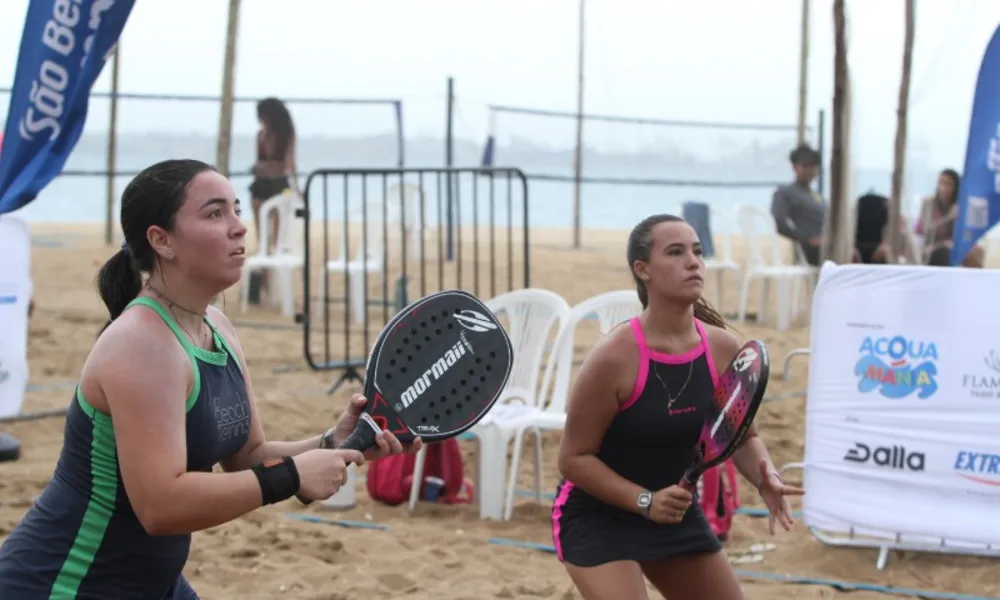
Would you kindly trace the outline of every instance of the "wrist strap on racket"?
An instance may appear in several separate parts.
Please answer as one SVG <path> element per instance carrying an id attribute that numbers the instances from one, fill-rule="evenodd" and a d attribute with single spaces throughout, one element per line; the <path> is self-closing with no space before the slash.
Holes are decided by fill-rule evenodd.
<path id="1" fill-rule="evenodd" d="M 251 468 L 258 480 L 262 496 L 262 504 L 267 505 L 282 501 L 291 497 L 299 491 L 300 481 L 296 466 L 292 457 L 285 457 L 265 460 Z"/>
<path id="2" fill-rule="evenodd" d="M 364 452 L 377 446 L 376 439 L 382 429 L 368 413 L 362 413 L 355 429 L 351 434 L 338 448 L 356 450 L 360 452 Z"/>

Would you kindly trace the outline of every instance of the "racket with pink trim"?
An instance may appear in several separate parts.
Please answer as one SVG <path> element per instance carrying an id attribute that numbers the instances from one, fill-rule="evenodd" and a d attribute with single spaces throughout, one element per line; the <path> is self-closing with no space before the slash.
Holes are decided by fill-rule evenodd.
<path id="1" fill-rule="evenodd" d="M 697 445 L 698 459 L 684 474 L 679 485 L 692 492 L 700 476 L 706 471 L 725 462 L 733 454 L 743 441 L 763 400 L 769 376 L 769 360 L 767 350 L 763 343 L 757 340 L 751 340 L 743 345 L 735 357 L 720 375 L 711 401 L 701 404 L 700 411 L 704 422 Z"/>

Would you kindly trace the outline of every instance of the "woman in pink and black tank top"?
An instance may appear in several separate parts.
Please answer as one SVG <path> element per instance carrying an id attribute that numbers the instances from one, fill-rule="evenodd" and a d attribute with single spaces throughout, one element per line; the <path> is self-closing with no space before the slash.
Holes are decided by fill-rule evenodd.
<path id="1" fill-rule="evenodd" d="M 628 260 L 645 311 L 626 326 L 616 328 L 592 351 L 575 380 L 568 400 L 566 425 L 560 448 L 559 467 L 563 476 L 552 511 L 553 536 L 558 555 L 585 600 L 647 599 L 644 576 L 669 600 L 742 600 L 741 587 L 713 532 L 692 495 L 676 485 L 695 458 L 695 447 L 702 424 L 697 405 L 711 400 L 718 374 L 740 349 L 740 340 L 726 328 L 723 318 L 702 299 L 704 264 L 697 234 L 684 220 L 670 215 L 653 215 L 637 225 L 629 237 Z M 754 428 L 732 460 L 738 469 L 759 490 L 771 512 L 771 529 L 778 522 L 787 530 L 793 522 L 785 495 L 804 493 L 782 482 Z"/>

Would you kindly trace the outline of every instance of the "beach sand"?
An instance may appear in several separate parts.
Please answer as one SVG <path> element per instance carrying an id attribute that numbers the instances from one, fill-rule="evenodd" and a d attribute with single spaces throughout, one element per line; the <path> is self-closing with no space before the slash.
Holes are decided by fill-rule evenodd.
<path id="1" fill-rule="evenodd" d="M 445 600 L 500 598 L 579 599 L 561 565 L 552 553 L 488 544 L 493 536 L 551 545 L 550 508 L 522 497 L 510 522 L 479 521 L 476 506 L 420 505 L 412 516 L 404 507 L 389 507 L 372 502 L 359 482 L 357 507 L 336 513 L 315 503 L 305 508 L 294 499 L 261 509 L 223 526 L 195 534 L 191 555 L 185 572 L 203 599 L 319 599 L 405 598 Z M 24 412 L 67 406 L 75 380 L 106 314 L 92 283 L 98 267 L 117 247 L 102 244 L 100 226 L 34 226 L 38 241 L 32 255 L 37 308 L 30 326 L 29 354 L 32 390 L 26 397 Z M 759 542 L 774 542 L 776 550 L 765 553 L 763 563 L 737 567 L 754 571 L 966 593 L 978 596 L 1000 596 L 996 563 L 987 559 L 893 552 L 885 571 L 875 570 L 875 550 L 837 549 L 817 543 L 799 521 L 792 532 L 768 536 L 766 519 L 737 516 L 729 549 L 737 550 Z M 219 303 L 235 322 L 245 349 L 266 434 L 272 439 L 296 439 L 317 434 L 334 421 L 351 393 L 360 390 L 357 382 L 347 383 L 331 396 L 325 389 L 340 373 L 311 371 L 304 360 L 302 331 L 272 308 L 255 307 L 241 315 L 236 288 Z M 558 291 L 572 304 L 604 291 L 631 287 L 623 253 L 627 232 L 584 232 L 584 250 L 569 251 L 569 232 L 532 232 L 532 285 Z M 50 419 L 0 426 L 23 441 L 23 459 L 0 465 L 0 538 L 4 537 L 22 516 L 50 477 L 62 443 L 63 419 Z M 802 459 L 805 400 L 789 398 L 764 405 L 756 423 L 778 465 Z M 747 577 L 742 579 L 748 598 L 755 600 L 844 597 L 852 600 L 883 599 L 888 595 L 864 591 L 847 594 L 828 587 L 765 582 Z M 789 331 L 779 334 L 773 328 L 748 324 L 737 327 L 742 336 L 765 340 L 776 364 L 792 349 L 809 346 L 808 324 L 801 317 Z M 382 524 L 387 530 L 360 529 L 297 521 L 283 516 L 288 512 Z M 551 493 L 559 479 L 556 464 L 558 433 L 544 436 L 544 486 Z M 807 363 L 797 362 L 788 383 L 773 375 L 769 393 L 805 389 Z M 735 312 L 738 289 L 731 279 L 725 291 L 725 313 Z M 473 477 L 476 442 L 462 442 L 467 472 Z M 741 481 L 741 496 L 745 506 L 761 506 L 751 486 Z M 522 461 L 521 487 L 531 487 L 531 460 Z M 583 333 L 576 355 L 582 359 L 595 333 Z M 383 311 L 373 307 L 370 342 L 378 331 Z M 350 343 L 357 357 L 367 354 L 361 339 Z M 312 345 L 318 358 L 322 353 L 322 335 Z M 334 336 L 330 347 L 343 348 L 342 336 Z M 419 280 L 410 286 L 411 300 L 419 293 Z M 335 323 L 343 323 L 342 309 L 335 306 Z M 481 283 L 480 295 L 489 297 L 489 283 Z"/>

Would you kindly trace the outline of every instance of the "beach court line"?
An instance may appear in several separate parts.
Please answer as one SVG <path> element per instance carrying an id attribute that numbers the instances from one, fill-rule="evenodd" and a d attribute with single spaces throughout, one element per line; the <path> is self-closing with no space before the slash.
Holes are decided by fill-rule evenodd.
<path id="1" fill-rule="evenodd" d="M 308 514 L 298 513 L 283 513 L 283 517 L 304 522 L 333 525 L 348 528 L 370 529 L 383 531 L 389 529 L 388 526 L 372 522 L 364 521 L 350 520 L 332 519 Z"/>
<path id="2" fill-rule="evenodd" d="M 740 569 L 734 569 L 738 577 L 790 584 L 822 586 L 846 592 L 855 591 L 867 591 L 898 596 L 913 596 L 929 600 L 997 600 L 997 598 L 910 588 L 904 588 L 857 582 L 850 582 L 776 573 L 759 572 Z M 301 513 L 283 513 L 284 517 L 304 522 L 311 523 L 335 525 L 347 528 L 358 528 L 384 531 L 389 530 L 388 526 L 372 522 L 332 519 Z M 533 550 L 554 554 L 556 549 L 550 545 L 498 537 L 492 537 L 485 541 L 490 544 Z"/>
<path id="3" fill-rule="evenodd" d="M 850 582 L 775 573 L 759 572 L 740 569 L 735 569 L 736 574 L 740 577 L 752 579 L 772 581 L 791 584 L 812 585 L 830 587 L 844 592 L 857 591 L 866 591 L 901 596 L 914 596 L 930 600 L 998 600 L 995 598 L 954 593 L 871 584 L 856 582 Z M 549 545 L 504 538 L 493 537 L 488 540 L 489 544 L 501 545 L 541 551 L 548 553 L 555 553 L 555 548 Z"/>

